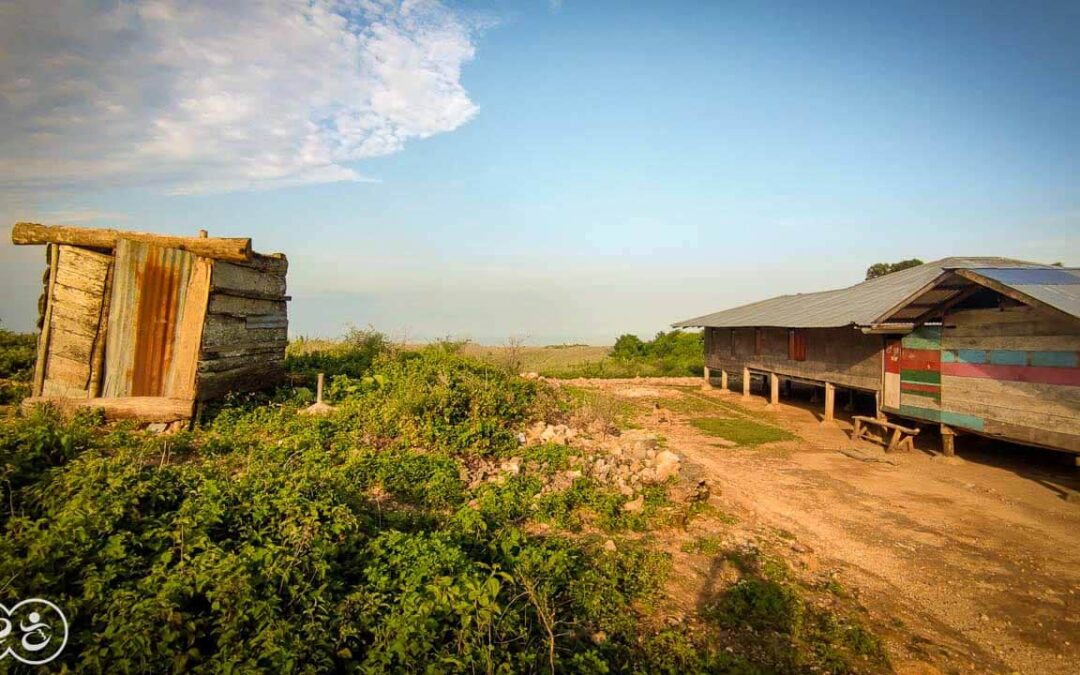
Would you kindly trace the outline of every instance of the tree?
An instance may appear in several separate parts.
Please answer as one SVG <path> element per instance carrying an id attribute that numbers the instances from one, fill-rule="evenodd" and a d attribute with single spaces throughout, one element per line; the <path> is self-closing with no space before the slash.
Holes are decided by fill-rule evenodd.
<path id="1" fill-rule="evenodd" d="M 866 280 L 881 277 L 894 272 L 918 266 L 924 264 L 923 261 L 917 258 L 913 258 L 892 263 L 876 263 L 870 266 L 866 272 Z"/>
<path id="2" fill-rule="evenodd" d="M 612 356 L 618 358 L 631 359 L 639 357 L 643 355 L 645 351 L 645 346 L 642 340 L 635 335 L 629 334 L 624 334 L 617 339 L 612 351 Z"/>

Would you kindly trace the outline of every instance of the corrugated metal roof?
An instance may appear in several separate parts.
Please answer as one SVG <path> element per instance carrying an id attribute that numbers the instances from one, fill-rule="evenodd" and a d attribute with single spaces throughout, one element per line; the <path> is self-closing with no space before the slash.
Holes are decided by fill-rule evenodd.
<path id="1" fill-rule="evenodd" d="M 953 257 L 935 261 L 866 281 L 847 288 L 810 293 L 781 296 L 674 323 L 673 327 L 767 327 L 822 328 L 856 325 L 869 325 L 876 319 L 931 284 L 948 269 L 996 268 L 1059 269 L 1040 264 L 1004 258 L 986 257 Z"/>
<path id="2" fill-rule="evenodd" d="M 996 267 L 990 268 L 971 268 L 972 272 L 998 282 L 1034 299 L 1080 319 L 1080 269 L 1074 268 L 1014 269 Z"/>

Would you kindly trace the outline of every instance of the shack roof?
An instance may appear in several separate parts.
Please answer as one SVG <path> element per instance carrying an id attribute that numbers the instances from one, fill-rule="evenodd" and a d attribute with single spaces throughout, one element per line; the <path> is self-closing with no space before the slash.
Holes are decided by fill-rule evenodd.
<path id="1" fill-rule="evenodd" d="M 1007 258 L 989 257 L 949 257 L 868 280 L 847 288 L 781 296 L 674 323 L 673 327 L 711 327 L 720 328 L 753 327 L 820 328 L 851 326 L 869 326 L 879 322 L 883 317 L 913 296 L 934 285 L 937 279 L 949 270 L 962 269 L 994 269 L 999 270 L 1022 269 L 1040 270 L 1061 268 Z"/>
<path id="2" fill-rule="evenodd" d="M 977 287 L 986 287 L 1030 305 L 1041 305 L 1074 318 L 1080 318 L 1080 269 L 1041 266 L 1032 268 L 994 267 L 960 268 L 947 268 L 933 284 L 921 289 L 876 319 L 873 324 L 880 326 L 916 322 L 939 306 L 960 300 Z"/>

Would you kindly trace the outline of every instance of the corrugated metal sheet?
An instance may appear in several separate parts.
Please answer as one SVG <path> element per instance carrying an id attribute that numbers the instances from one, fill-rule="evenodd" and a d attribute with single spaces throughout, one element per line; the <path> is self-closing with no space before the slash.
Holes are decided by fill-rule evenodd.
<path id="1" fill-rule="evenodd" d="M 1080 319 L 1080 269 L 1052 267 L 1044 269 L 971 268 L 972 272 L 1003 284 L 1023 294 Z"/>
<path id="2" fill-rule="evenodd" d="M 194 256 L 187 252 L 121 239 L 117 243 L 114 278 L 107 339 L 104 396 L 170 396 L 183 387 L 177 380 L 177 349 L 191 272 Z"/>
<path id="3" fill-rule="evenodd" d="M 860 283 L 848 288 L 813 293 L 786 295 L 678 322 L 673 327 L 765 327 L 824 328 L 854 325 L 865 326 L 931 284 L 948 269 L 995 268 L 999 269 L 1012 268 L 1046 269 L 1048 266 L 1011 259 L 986 257 L 966 258 L 955 257 L 943 259 Z"/>

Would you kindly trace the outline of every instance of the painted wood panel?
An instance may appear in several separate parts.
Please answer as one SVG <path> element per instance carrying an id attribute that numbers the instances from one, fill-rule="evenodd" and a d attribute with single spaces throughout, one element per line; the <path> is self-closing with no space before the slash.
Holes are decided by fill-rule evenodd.
<path id="1" fill-rule="evenodd" d="M 942 334 L 941 371 L 941 410 L 963 417 L 980 432 L 1024 442 L 1065 449 L 1080 445 L 1080 321 L 1072 323 L 1030 307 L 1013 307 L 1005 309 L 953 310 L 945 318 Z"/>

